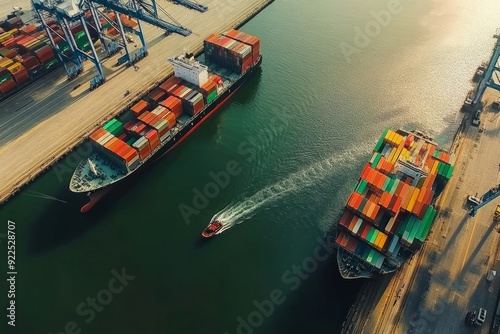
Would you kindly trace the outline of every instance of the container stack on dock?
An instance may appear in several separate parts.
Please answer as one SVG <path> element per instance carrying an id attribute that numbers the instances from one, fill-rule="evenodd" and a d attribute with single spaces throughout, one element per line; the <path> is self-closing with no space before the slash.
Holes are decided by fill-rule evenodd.
<path id="1" fill-rule="evenodd" d="M 50 42 L 41 28 L 31 24 L 25 25 L 20 18 L 16 17 L 5 21 L 0 21 L 0 98 L 4 98 L 8 92 L 9 93 L 23 87 L 32 80 L 37 78 L 39 75 L 57 67 L 58 63 L 53 49 L 49 46 Z"/>
<path id="2" fill-rule="evenodd" d="M 338 257 L 341 273 L 345 278 L 366 277 L 374 273 L 387 273 L 395 270 L 421 248 L 426 239 L 437 213 L 433 205 L 433 201 L 443 189 L 453 172 L 453 166 L 449 164 L 450 157 L 448 153 L 438 150 L 435 143 L 420 133 L 410 133 L 403 130 L 394 131 L 387 129 L 383 134 L 375 147 L 371 160 L 364 167 L 354 191 L 350 196 L 346 204 L 345 210 L 339 222 L 336 242 L 342 250 L 342 256 Z"/>
<path id="3" fill-rule="evenodd" d="M 59 61 L 48 37 L 43 27 L 30 24 L 25 25 L 20 18 L 16 17 L 4 21 L 0 21 L 0 99 L 4 98 L 14 92 L 40 77 L 41 75 L 58 67 Z M 72 52 L 68 43 L 61 38 L 64 34 L 60 26 L 56 23 L 48 20 L 47 25 L 56 32 L 51 33 L 53 40 L 59 50 L 67 56 L 71 56 Z M 83 28 L 82 24 L 79 22 L 70 27 L 71 32 L 79 49 L 85 52 L 91 49 L 90 41 Z M 5 70 L 10 72 L 11 76 L 6 75 Z M 90 29 L 89 33 L 94 32 Z"/>

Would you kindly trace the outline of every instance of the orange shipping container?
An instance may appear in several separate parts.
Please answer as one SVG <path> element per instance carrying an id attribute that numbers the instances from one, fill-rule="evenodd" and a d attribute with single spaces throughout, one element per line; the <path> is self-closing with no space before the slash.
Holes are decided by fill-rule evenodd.
<path id="1" fill-rule="evenodd" d="M 131 109 L 132 112 L 137 116 L 141 115 L 143 112 L 148 110 L 150 106 L 149 103 L 143 100 L 141 100 L 135 104 Z"/>

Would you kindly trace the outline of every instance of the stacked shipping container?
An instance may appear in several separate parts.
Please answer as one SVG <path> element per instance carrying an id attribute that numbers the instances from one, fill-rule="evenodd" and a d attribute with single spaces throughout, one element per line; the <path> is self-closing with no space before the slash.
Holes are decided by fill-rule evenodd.
<path id="1" fill-rule="evenodd" d="M 106 156 L 111 158 L 116 164 L 128 171 L 133 170 L 139 166 L 140 162 L 138 152 L 122 140 L 116 137 L 111 133 L 102 128 L 100 128 L 90 136 L 91 142 L 98 151 L 106 154 Z"/>
<path id="2" fill-rule="evenodd" d="M 146 100 L 140 100 L 129 109 L 135 118 L 124 125 L 116 119 L 110 121 L 91 135 L 91 140 L 96 148 L 101 152 L 107 154 L 116 162 L 130 170 L 134 168 L 136 164 L 150 156 L 160 145 L 170 138 L 171 134 L 169 130 L 176 125 L 177 120 L 184 113 L 193 117 L 202 111 L 206 104 L 212 103 L 218 96 L 218 89 L 223 80 L 217 75 L 213 75 L 200 87 L 189 84 L 177 77 L 172 76 L 147 95 Z M 209 50 L 209 56 L 216 60 L 221 60 L 216 53 L 222 50 L 224 59 L 223 63 L 231 69 L 241 73 L 246 71 L 260 56 L 260 46 L 258 38 L 231 30 L 228 34 L 239 38 L 241 42 L 229 37 L 218 36 L 225 44 L 212 44 L 208 38 L 205 42 Z M 36 65 L 33 57 L 27 56 L 23 61 L 31 67 Z M 38 66 L 46 61 L 42 55 L 48 54 L 45 49 L 41 49 Z M 75 26 L 71 33 L 81 36 L 81 26 Z M 378 215 L 370 209 L 366 218 Z M 30 27 L 23 30 L 28 33 L 34 29 Z M 109 17 L 114 20 L 114 13 Z M 122 21 L 126 21 L 126 18 L 121 17 Z M 0 70 L 0 80 L 3 74 Z M 136 153 L 132 156 L 131 150 Z"/>
<path id="3" fill-rule="evenodd" d="M 32 24 L 25 25 L 20 18 L 16 17 L 5 21 L 0 21 L 0 98 L 5 94 L 13 90 L 18 86 L 36 78 L 41 74 L 58 66 L 58 62 L 55 51 L 52 47 L 44 29 L 40 26 L 36 26 Z M 70 28 L 78 48 L 86 52 L 91 48 L 89 40 L 84 31 L 81 23 L 77 23 Z M 60 37 L 65 35 L 61 28 L 55 22 L 47 22 L 50 28 L 54 30 L 51 35 L 59 50 L 67 55 L 71 55 L 71 50 L 68 44 Z M 5 70 L 11 71 L 11 77 L 7 77 Z M 7 59 L 13 62 L 8 64 Z"/>
<path id="4" fill-rule="evenodd" d="M 437 149 L 435 144 L 423 137 L 402 131 L 395 132 L 387 129 L 376 144 L 371 160 L 366 165 L 361 173 L 357 186 L 346 202 L 346 208 L 339 222 L 340 231 L 336 243 L 380 270 L 385 258 L 398 258 L 397 263 L 406 260 L 401 258 L 418 250 L 426 239 L 436 215 L 432 202 L 453 174 L 453 166 L 449 164 L 450 157 L 447 153 Z M 374 251 L 369 262 L 370 249 Z M 407 252 L 400 253 L 400 249 Z"/>
<path id="5" fill-rule="evenodd" d="M 244 73 L 253 63 L 252 50 L 252 46 L 240 42 L 229 37 L 213 34 L 204 40 L 204 50 L 206 59 L 211 62 L 218 64 L 239 74 Z"/>

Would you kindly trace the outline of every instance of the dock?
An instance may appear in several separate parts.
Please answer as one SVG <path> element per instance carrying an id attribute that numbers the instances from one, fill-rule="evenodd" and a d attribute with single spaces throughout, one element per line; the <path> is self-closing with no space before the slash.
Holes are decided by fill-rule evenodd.
<path id="1" fill-rule="evenodd" d="M 68 81 L 62 68 L 52 73 L 43 80 L 39 80 L 18 94 L 0 103 L 0 160 L 2 164 L 0 171 L 0 203 L 4 202 L 22 187 L 51 166 L 62 157 L 84 141 L 86 137 L 108 120 L 114 117 L 142 96 L 153 89 L 160 82 L 172 73 L 172 66 L 165 61 L 169 57 L 179 55 L 185 50 L 197 54 L 202 52 L 204 38 L 213 33 L 221 33 L 232 28 L 238 28 L 275 0 L 207 0 L 202 3 L 210 8 L 207 12 L 201 13 L 170 2 L 162 4 L 166 11 L 185 26 L 194 32 L 187 37 L 176 35 L 164 36 L 164 31 L 144 23 L 145 33 L 148 43 L 149 56 L 137 63 L 138 69 L 114 66 L 119 55 L 107 60 L 103 65 L 108 80 L 100 87 L 93 91 L 88 90 L 90 79 L 97 74 L 91 63 L 85 62 L 85 72 L 74 81 Z M 130 93 L 125 96 L 127 89 Z"/>

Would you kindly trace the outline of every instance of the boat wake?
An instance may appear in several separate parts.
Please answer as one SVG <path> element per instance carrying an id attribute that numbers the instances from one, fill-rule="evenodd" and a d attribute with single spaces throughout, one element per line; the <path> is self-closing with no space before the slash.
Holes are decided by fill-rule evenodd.
<path id="1" fill-rule="evenodd" d="M 347 168 L 353 161 L 370 152 L 369 145 L 363 145 L 355 149 L 348 150 L 342 153 L 316 163 L 290 175 L 284 179 L 272 185 L 268 186 L 249 197 L 238 203 L 231 203 L 212 217 L 212 222 L 216 220 L 222 223 L 222 228 L 215 234 L 219 234 L 230 228 L 251 218 L 257 213 L 259 209 L 293 192 L 310 186 L 323 179 L 339 168 Z"/>

